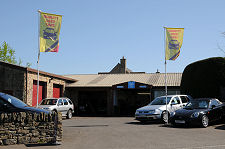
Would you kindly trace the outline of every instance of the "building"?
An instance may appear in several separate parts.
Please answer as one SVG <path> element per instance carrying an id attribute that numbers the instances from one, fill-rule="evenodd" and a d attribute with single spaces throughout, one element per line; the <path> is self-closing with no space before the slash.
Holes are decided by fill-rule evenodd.
<path id="1" fill-rule="evenodd" d="M 37 70 L 8 63 L 0 61 L 0 92 L 2 92 L 10 94 L 22 100 L 26 103 L 31 106 L 35 106 L 37 103 Z M 76 81 L 75 79 L 68 78 L 64 76 L 54 74 L 41 71 L 40 70 L 39 83 L 39 103 L 43 98 L 47 98 L 64 96 L 65 88 L 66 83 L 72 83 Z"/>
<path id="2" fill-rule="evenodd" d="M 97 74 L 75 75 L 65 75 L 66 77 L 77 80 L 75 83 L 66 83 L 66 95 L 71 98 L 77 107 L 75 108 L 78 115 L 98 116 L 107 115 L 114 115 L 125 116 L 134 115 L 135 110 L 140 107 L 146 105 L 156 97 L 163 95 L 165 95 L 165 74 L 157 72 L 156 73 L 134 72 L 127 68 L 126 67 L 126 59 L 123 57 L 117 65 L 109 72 L 102 72 Z M 168 94 L 180 94 L 180 85 L 182 73 L 168 73 L 167 78 Z"/>

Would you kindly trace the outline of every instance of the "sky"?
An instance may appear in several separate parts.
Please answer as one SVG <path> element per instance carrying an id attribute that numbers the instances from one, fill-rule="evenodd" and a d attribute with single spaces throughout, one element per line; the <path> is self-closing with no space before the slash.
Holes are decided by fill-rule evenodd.
<path id="1" fill-rule="evenodd" d="M 0 29 L 0 45 L 5 41 L 16 51 L 16 56 L 17 60 L 21 58 L 25 67 L 27 62 L 32 63 L 31 68 L 37 69 L 38 45 L 38 23 L 39 17 L 38 10 L 48 13 L 63 15 L 61 29 L 59 39 L 59 52 L 55 53 L 51 52 L 41 53 L 39 66 L 40 70 L 51 73 L 63 75 L 70 74 L 96 74 L 99 72 L 109 72 L 120 60 L 124 56 L 127 60 L 127 67 L 133 71 L 139 72 L 154 73 L 158 70 L 165 73 L 164 27 L 184 28 L 183 44 L 181 48 L 180 56 L 174 61 L 167 61 L 167 72 L 182 72 L 188 64 L 204 59 L 212 57 L 224 57 L 225 53 L 218 48 L 218 45 L 225 49 L 225 39 L 221 32 L 225 32 L 225 0 L 63 0 L 40 0 L 36 1 L 32 0 L 0 0 L 1 4 L 0 14 L 1 18 Z"/>

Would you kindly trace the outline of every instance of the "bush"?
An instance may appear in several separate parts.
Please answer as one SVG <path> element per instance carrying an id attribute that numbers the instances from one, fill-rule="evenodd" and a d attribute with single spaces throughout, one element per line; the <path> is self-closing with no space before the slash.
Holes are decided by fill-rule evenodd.
<path id="1" fill-rule="evenodd" d="M 213 57 L 215 58 L 211 58 L 199 61 L 193 63 L 188 65 L 185 69 L 182 76 L 181 85 L 181 92 L 184 94 L 188 94 L 192 96 L 194 98 L 208 97 L 217 98 L 221 100 L 225 100 L 225 58 L 219 57 Z"/>

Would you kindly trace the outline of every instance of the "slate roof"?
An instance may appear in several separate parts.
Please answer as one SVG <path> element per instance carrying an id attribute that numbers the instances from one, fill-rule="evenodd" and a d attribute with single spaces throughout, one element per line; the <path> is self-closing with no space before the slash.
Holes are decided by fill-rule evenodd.
<path id="1" fill-rule="evenodd" d="M 75 83 L 69 83 L 65 86 L 68 87 L 112 87 L 113 85 L 131 81 L 139 82 L 142 83 L 159 87 L 160 86 L 165 86 L 165 73 L 141 73 L 139 74 L 98 74 L 70 75 L 63 75 L 66 77 L 77 80 Z M 180 86 L 181 81 L 182 73 L 167 73 L 167 86 Z"/>

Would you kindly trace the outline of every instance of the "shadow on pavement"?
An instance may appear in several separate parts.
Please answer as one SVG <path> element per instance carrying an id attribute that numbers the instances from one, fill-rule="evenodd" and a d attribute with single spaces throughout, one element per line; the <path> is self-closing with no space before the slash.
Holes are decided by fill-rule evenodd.
<path id="1" fill-rule="evenodd" d="M 215 127 L 215 129 L 224 130 L 225 130 L 225 125 L 223 125 Z"/>
<path id="2" fill-rule="evenodd" d="M 158 124 L 162 124 L 162 122 L 160 121 L 151 121 L 141 122 L 138 121 L 134 122 L 128 122 L 124 124 L 137 125 L 151 125 Z"/>
<path id="3" fill-rule="evenodd" d="M 42 144 L 25 144 L 26 147 L 35 147 L 48 146 L 58 146 L 62 144 L 60 143 L 53 143 L 55 144 L 48 143 L 44 143 Z"/>
<path id="4" fill-rule="evenodd" d="M 79 125 L 77 126 L 63 126 L 66 127 L 106 127 L 110 125 Z"/>

